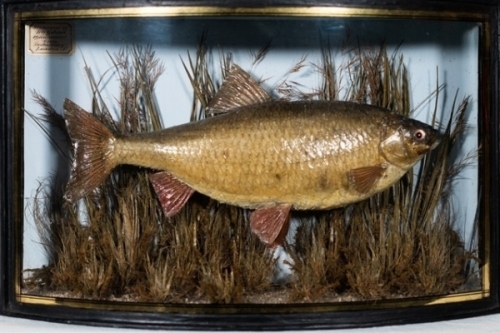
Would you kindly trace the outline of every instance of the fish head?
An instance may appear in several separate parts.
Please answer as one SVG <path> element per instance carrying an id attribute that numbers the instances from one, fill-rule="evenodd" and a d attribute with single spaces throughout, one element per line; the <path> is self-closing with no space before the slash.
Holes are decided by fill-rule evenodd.
<path id="1" fill-rule="evenodd" d="M 438 146 L 442 137 L 438 130 L 422 122 L 410 118 L 394 115 L 394 118 L 387 122 L 380 146 L 381 153 L 388 162 L 401 168 L 408 169 L 416 163 L 427 153 Z"/>

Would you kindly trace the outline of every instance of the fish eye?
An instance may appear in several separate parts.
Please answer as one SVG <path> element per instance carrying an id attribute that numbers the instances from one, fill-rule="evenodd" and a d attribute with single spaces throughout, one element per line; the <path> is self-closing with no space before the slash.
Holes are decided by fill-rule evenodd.
<path id="1" fill-rule="evenodd" d="M 426 132 L 424 131 L 425 130 L 420 129 L 416 130 L 413 134 L 413 137 L 417 140 L 421 140 L 425 139 L 426 135 Z"/>

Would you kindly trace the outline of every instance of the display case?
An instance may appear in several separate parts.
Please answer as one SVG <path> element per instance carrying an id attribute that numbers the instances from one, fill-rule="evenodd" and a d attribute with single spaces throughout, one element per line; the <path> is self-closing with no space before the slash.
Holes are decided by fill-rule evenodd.
<path id="1" fill-rule="evenodd" d="M 0 226 L 0 314 L 45 320 L 111 326 L 180 329 L 233 330 L 287 330 L 356 327 L 441 320 L 492 313 L 499 311 L 498 108 L 498 3 L 494 1 L 370 1 L 272 1 L 2 1 L 2 64 Z"/>

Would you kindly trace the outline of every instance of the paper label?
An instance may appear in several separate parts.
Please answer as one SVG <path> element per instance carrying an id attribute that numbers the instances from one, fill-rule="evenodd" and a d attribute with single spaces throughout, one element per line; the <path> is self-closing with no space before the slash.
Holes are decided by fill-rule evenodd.
<path id="1" fill-rule="evenodd" d="M 57 54 L 59 55 L 72 53 L 74 48 L 73 45 L 73 25 L 70 23 L 34 23 L 28 26 L 27 32 L 28 50 L 30 54 L 49 55 Z"/>

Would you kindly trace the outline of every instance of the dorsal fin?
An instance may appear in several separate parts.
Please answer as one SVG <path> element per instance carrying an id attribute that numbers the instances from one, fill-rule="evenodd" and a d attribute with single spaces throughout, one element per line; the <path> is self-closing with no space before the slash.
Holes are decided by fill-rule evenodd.
<path id="1" fill-rule="evenodd" d="M 205 112 L 214 114 L 226 112 L 239 107 L 262 103 L 272 100 L 271 99 L 270 95 L 245 71 L 237 65 L 233 64 L 229 71 L 226 79 L 219 90 L 211 101 Z"/>

